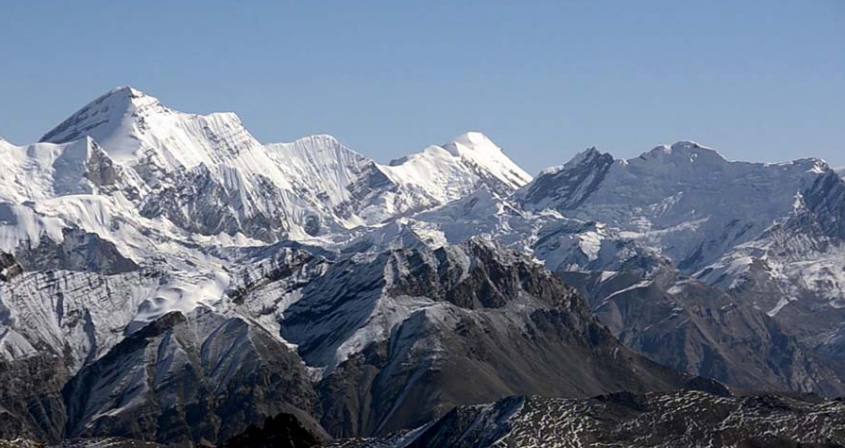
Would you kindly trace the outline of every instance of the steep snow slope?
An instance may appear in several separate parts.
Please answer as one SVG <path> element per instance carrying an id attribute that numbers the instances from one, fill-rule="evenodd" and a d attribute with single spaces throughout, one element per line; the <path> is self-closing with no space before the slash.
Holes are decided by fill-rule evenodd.
<path id="1" fill-rule="evenodd" d="M 33 201 L 75 194 L 106 194 L 121 190 L 139 189 L 139 179 L 132 177 L 110 159 L 97 143 L 88 137 L 62 144 L 40 143 L 20 148 L 0 139 L 0 157 L 3 161 L 4 174 L 0 179 L 0 200 L 18 203 L 28 201 Z"/>
<path id="2" fill-rule="evenodd" d="M 298 177 L 304 180 L 302 189 L 319 189 L 318 197 L 330 206 L 333 213 L 350 225 L 374 225 L 395 217 L 417 212 L 461 198 L 482 187 L 507 195 L 530 181 L 531 177 L 509 159 L 489 138 L 478 132 L 469 132 L 442 146 L 432 146 L 421 152 L 392 161 L 389 165 L 379 164 L 352 151 L 328 136 L 309 137 L 290 144 L 273 144 L 267 146 L 278 161 L 292 166 Z"/>
<path id="3" fill-rule="evenodd" d="M 329 211 L 352 199 L 352 193 L 347 187 L 360 178 L 372 161 L 348 148 L 329 135 L 315 135 L 300 139 L 291 143 L 279 143 L 267 145 L 269 156 L 290 171 L 291 182 L 296 182 L 301 189 L 310 190 L 310 193 L 321 200 Z M 345 217 L 352 218 L 353 211 Z M 360 224 L 353 220 L 351 224 Z"/>
<path id="4" fill-rule="evenodd" d="M 442 147 L 452 154 L 460 157 L 481 170 L 491 174 L 510 188 L 518 188 L 531 181 L 532 177 L 509 159 L 500 148 L 485 135 L 479 132 L 467 132 Z"/>
<path id="5" fill-rule="evenodd" d="M 13 252 L 22 245 L 36 248 L 44 238 L 60 243 L 63 239 L 63 229 L 78 228 L 99 234 L 124 248 L 126 256 L 141 257 L 136 251 L 129 248 L 140 236 L 119 228 L 118 222 L 128 223 L 140 218 L 133 203 L 147 188 L 132 170 L 127 170 L 117 164 L 90 138 L 86 137 L 64 144 L 40 143 L 21 148 L 0 141 L 0 155 L 3 159 L 5 172 L 0 179 L 0 250 Z"/>
<path id="6" fill-rule="evenodd" d="M 508 158 L 501 149 L 486 136 L 478 132 L 469 132 L 442 146 L 432 146 L 419 153 L 392 161 L 389 166 L 382 167 L 383 171 L 395 182 L 406 186 L 410 189 L 427 194 L 440 204 L 465 196 L 483 184 L 488 188 L 501 194 L 508 194 L 529 182 L 532 178 Z"/>
<path id="7" fill-rule="evenodd" d="M 499 192 L 519 188 L 532 180 L 530 176 L 505 156 L 504 152 L 486 136 L 478 132 L 469 132 L 442 146 L 431 146 L 422 152 L 392 161 L 385 169 L 388 173 L 395 177 L 397 182 L 408 181 L 418 185 L 444 203 L 461 196 L 480 179 L 486 183 L 489 188 Z"/>
<path id="8" fill-rule="evenodd" d="M 260 145 L 246 130 L 238 117 L 232 113 L 218 113 L 205 116 L 186 114 L 172 110 L 164 106 L 156 99 L 130 87 L 122 87 L 114 90 L 94 100 L 43 136 L 41 141 L 59 143 L 71 141 L 88 136 L 99 142 L 115 161 L 135 167 L 149 183 L 155 183 L 159 180 L 152 176 L 157 173 L 170 173 L 182 169 L 190 169 L 202 164 L 212 168 L 228 163 L 251 173 L 264 172 L 278 182 L 284 182 L 284 177 L 275 164 L 271 163 Z"/>
<path id="9" fill-rule="evenodd" d="M 187 230 L 210 235 L 223 232 L 232 235 L 239 232 L 266 240 L 275 240 L 288 233 L 304 236 L 306 223 L 319 223 L 308 226 L 312 233 L 320 232 L 320 223 L 330 227 L 336 224 L 331 218 L 320 213 L 317 198 L 300 194 L 292 180 L 296 178 L 285 164 L 276 163 L 264 146 L 252 137 L 234 113 L 220 113 L 204 116 L 181 113 L 163 106 L 157 99 L 131 88 L 126 87 L 116 89 L 93 101 L 45 135 L 42 141 L 65 142 L 85 136 L 95 139 L 118 162 L 133 169 L 153 191 L 140 206 L 146 216 L 164 216 Z M 198 202 L 204 207 L 194 207 Z"/>

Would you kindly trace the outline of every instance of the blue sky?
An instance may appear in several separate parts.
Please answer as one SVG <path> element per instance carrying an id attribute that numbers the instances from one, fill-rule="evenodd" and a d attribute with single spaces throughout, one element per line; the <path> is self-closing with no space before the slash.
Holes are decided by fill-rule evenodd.
<path id="1" fill-rule="evenodd" d="M 290 2 L 180 1 L 176 2 L 68 1 L 4 2 L 0 12 L 0 136 L 19 144 L 31 142 L 94 97 L 118 85 L 131 85 L 161 99 L 167 105 L 186 112 L 235 111 L 262 142 L 288 141 L 307 134 L 330 133 L 357 150 L 383 161 L 447 140 L 467 130 L 483 130 L 530 172 L 561 163 L 589 145 L 629 158 L 660 144 L 688 138 L 716 148 L 730 159 L 776 161 L 809 156 L 820 156 L 836 166 L 845 165 L 845 0 L 812 1 L 525 1 L 336 1 Z"/>

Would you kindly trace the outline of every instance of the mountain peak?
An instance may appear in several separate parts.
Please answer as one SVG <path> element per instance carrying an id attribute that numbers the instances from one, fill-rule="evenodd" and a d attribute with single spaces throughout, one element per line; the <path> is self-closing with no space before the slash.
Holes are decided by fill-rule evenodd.
<path id="1" fill-rule="evenodd" d="M 475 131 L 471 131 L 460 135 L 442 147 L 455 156 L 462 156 L 466 151 L 480 152 L 501 153 L 502 151 L 491 139 L 481 132 Z"/>
<path id="2" fill-rule="evenodd" d="M 638 159 L 649 160 L 656 159 L 660 160 L 669 159 L 688 159 L 691 163 L 700 160 L 704 160 L 724 162 L 727 161 L 720 153 L 713 149 L 699 144 L 693 141 L 678 141 L 670 145 L 660 145 L 641 155 Z"/>
<path id="3" fill-rule="evenodd" d="M 130 86 L 126 85 L 127 86 L 118 86 L 113 89 L 103 96 L 123 96 L 133 98 L 138 98 L 146 96 L 143 92 Z"/>
<path id="4" fill-rule="evenodd" d="M 81 111 L 93 106 L 102 105 L 118 108 L 128 108 L 132 107 L 136 108 L 148 105 L 161 105 L 158 99 L 130 86 L 119 86 L 112 89 L 106 93 L 98 97 L 80 110 Z"/>
<path id="5" fill-rule="evenodd" d="M 585 201 L 602 182 L 615 161 L 612 155 L 598 151 L 594 146 L 577 154 L 564 165 L 546 170 L 518 193 L 521 199 L 533 209 L 554 208 L 560 210 L 575 208 Z"/>
<path id="6" fill-rule="evenodd" d="M 155 110 L 167 112 L 157 99 L 129 86 L 121 86 L 113 89 L 90 102 L 43 136 L 40 141 L 44 142 L 61 143 L 75 140 L 87 135 L 99 141 L 119 127 L 127 116 Z"/>
<path id="7" fill-rule="evenodd" d="M 452 141 L 452 143 L 458 143 L 462 144 L 466 146 L 474 146 L 484 144 L 492 143 L 491 139 L 487 136 L 481 132 L 477 131 L 469 131 L 456 137 Z"/>
<path id="8" fill-rule="evenodd" d="M 595 147 L 591 147 L 577 154 L 564 165 L 567 167 L 573 167 L 590 161 L 605 156 L 613 157 L 608 153 L 604 153 L 600 151 Z"/>
<path id="9" fill-rule="evenodd" d="M 590 147 L 578 153 L 563 165 L 559 165 L 546 168 L 540 172 L 541 175 L 552 175 L 566 169 L 567 170 L 575 168 L 581 165 L 589 165 L 599 158 L 614 160 L 612 155 L 600 151 L 595 147 Z"/>
<path id="10" fill-rule="evenodd" d="M 450 154 L 467 161 L 488 171 L 514 188 L 522 187 L 532 179 L 530 175 L 509 159 L 505 152 L 483 133 L 476 131 L 470 131 L 457 137 L 441 147 Z"/>

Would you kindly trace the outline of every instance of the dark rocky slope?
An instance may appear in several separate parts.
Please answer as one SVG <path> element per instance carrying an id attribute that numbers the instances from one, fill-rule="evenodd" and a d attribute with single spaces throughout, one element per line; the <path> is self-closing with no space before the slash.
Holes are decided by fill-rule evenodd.
<path id="1" fill-rule="evenodd" d="M 302 298 L 285 310 L 281 325 L 284 338 L 298 345 L 299 353 L 307 363 L 327 369 L 318 387 L 320 398 L 318 413 L 325 428 L 336 437 L 379 434 L 417 426 L 444 413 L 456 405 L 486 402 L 515 394 L 583 397 L 614 391 L 668 390 L 683 387 L 691 377 L 673 372 L 624 347 L 592 314 L 580 295 L 533 261 L 483 240 L 473 240 L 464 245 L 431 250 L 423 248 L 388 251 L 365 262 L 349 260 L 332 263 L 325 275 L 309 283 L 302 291 Z M 332 359 L 359 335 L 383 332 L 387 337 L 364 339 L 360 349 L 334 365 Z"/>
<path id="2" fill-rule="evenodd" d="M 796 391 L 811 392 L 833 397 L 845 395 L 845 383 L 835 364 L 816 355 L 782 324 L 750 305 L 737 300 L 721 290 L 691 279 L 680 278 L 674 270 L 667 268 L 645 280 L 636 270 L 621 272 L 611 277 L 600 274 L 562 273 L 562 277 L 571 284 L 576 285 L 589 297 L 595 315 L 627 346 L 658 362 L 680 371 L 712 378 L 738 389 L 761 391 Z"/>
<path id="3" fill-rule="evenodd" d="M 119 436 L 187 445 L 198 442 L 218 443 L 240 433 L 250 425 L 292 408 L 313 412 L 314 392 L 298 357 L 284 345 L 260 328 L 249 324 L 240 318 L 227 318 L 200 307 L 187 316 L 173 312 L 129 336 L 96 362 L 82 369 L 65 387 L 63 393 L 68 415 L 65 437 Z"/>
<path id="4" fill-rule="evenodd" d="M 386 448 L 391 447 L 418 448 L 450 446 L 455 448 L 510 447 L 542 446 L 547 447 L 621 446 L 630 447 L 668 447 L 691 446 L 728 447 L 845 447 L 845 403 L 811 398 L 768 395 L 740 397 L 719 396 L 697 391 L 680 392 L 639 394 L 618 393 L 599 396 L 589 399 L 570 399 L 535 397 L 511 397 L 492 404 L 460 407 L 416 432 L 384 439 L 338 441 L 331 447 Z"/>

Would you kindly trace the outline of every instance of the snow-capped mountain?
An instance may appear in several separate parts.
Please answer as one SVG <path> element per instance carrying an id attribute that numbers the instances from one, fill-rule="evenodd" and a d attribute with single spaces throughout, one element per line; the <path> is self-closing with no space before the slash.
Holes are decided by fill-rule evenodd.
<path id="1" fill-rule="evenodd" d="M 42 138 L 46 141 L 21 148 L 0 140 L 0 153 L 8 173 L 0 178 L 0 251 L 14 254 L 34 287 L 11 286 L 4 298 L 13 325 L 0 338 L 11 360 L 29 354 L 32 343 L 58 354 L 71 354 L 66 363 L 71 373 L 113 346 L 123 328 L 135 328 L 175 310 L 187 312 L 200 305 L 221 305 L 222 293 L 234 284 L 226 266 L 231 262 L 218 248 L 253 246 L 283 238 L 350 239 L 346 229 L 384 220 L 398 214 L 429 208 L 482 185 L 510 192 L 530 179 L 484 136 L 475 132 L 443 146 L 437 165 L 418 164 L 415 160 L 393 166 L 377 164 L 327 136 L 311 136 L 289 144 L 262 145 L 254 139 L 234 114 L 190 115 L 168 109 L 154 98 L 131 88 L 118 88 L 93 101 Z M 90 298 L 110 300 L 118 312 L 106 311 L 99 319 Z M 88 312 L 91 328 L 84 331 L 65 315 Z M 111 275 L 129 275 L 140 270 L 145 274 L 113 289 Z M 431 182 L 426 169 L 442 169 L 449 174 L 438 182 Z M 78 281 L 94 288 L 62 289 Z M 481 151 L 491 156 L 488 162 L 478 155 Z"/>
<path id="2" fill-rule="evenodd" d="M 328 205 L 329 212 L 346 221 L 348 226 L 378 224 L 394 217 L 422 211 L 463 197 L 482 187 L 507 195 L 529 182 L 531 177 L 515 164 L 486 136 L 477 132 L 469 132 L 442 146 L 432 146 L 419 153 L 394 160 L 386 165 L 377 163 L 350 150 L 329 136 L 312 136 L 290 144 L 268 144 L 272 156 L 282 164 L 292 167 L 295 173 L 292 178 L 302 179 L 303 188 L 314 188 L 319 199 Z"/>
<path id="3" fill-rule="evenodd" d="M 351 150 L 329 136 L 313 136 L 288 144 L 263 145 L 253 138 L 234 114 L 191 115 L 171 110 L 152 97 L 130 88 L 119 88 L 93 101 L 43 137 L 43 142 L 21 148 L 0 140 L 0 153 L 8 169 L 0 179 L 0 238 L 3 264 L 0 294 L 0 355 L 14 381 L 27 381 L 21 373 L 36 366 L 56 373 L 3 396 L 4 412 L 11 412 L 12 427 L 3 426 L 0 435 L 24 433 L 46 441 L 74 435 L 108 434 L 150 412 L 174 412 L 155 404 L 167 391 L 156 385 L 159 381 L 189 384 L 198 391 L 251 386 L 255 369 L 287 382 L 294 373 L 303 381 L 314 373 L 278 366 L 292 345 L 281 333 L 280 321 L 255 308 L 254 284 L 245 280 L 249 275 L 271 275 L 262 291 L 272 296 L 278 291 L 327 274 L 328 261 L 307 263 L 299 269 L 282 246 L 261 247 L 267 242 L 301 239 L 326 243 L 354 238 L 354 229 L 443 204 L 482 187 L 508 194 L 531 179 L 482 134 L 470 133 L 440 147 L 432 147 L 403 161 L 383 166 Z M 135 435 L 171 441 L 224 438 L 280 410 L 246 400 L 257 408 L 239 417 L 219 415 L 236 426 L 228 428 L 212 422 L 200 433 L 184 435 L 177 427 L 155 426 Z M 315 414 L 312 384 L 300 392 L 279 399 L 306 414 Z M 192 354 L 213 342 L 231 348 L 194 358 Z M 228 365 L 243 378 L 220 377 L 213 364 Z M 208 412 L 223 412 L 216 403 L 176 402 L 177 407 L 208 406 Z M 258 352 L 257 366 L 232 356 Z M 137 376 L 156 364 L 165 369 L 146 379 Z M 196 372 L 192 375 L 165 371 L 175 364 Z M 33 399 L 53 417 L 46 419 L 30 406 Z M 129 376 L 103 377 L 104 369 L 117 369 Z M 64 403 L 59 390 L 65 385 L 71 401 Z M 324 370 L 329 366 L 317 363 L 312 369 Z"/>
<path id="4" fill-rule="evenodd" d="M 132 88 L 126 87 L 113 90 L 87 105 L 42 137 L 43 142 L 64 143 L 88 136 L 100 144 L 115 162 L 133 170 L 146 184 L 150 192 L 138 199 L 142 215 L 151 218 L 162 216 L 187 231 L 208 235 L 240 233 L 269 243 L 284 237 L 298 239 L 335 232 L 365 224 L 375 224 L 404 213 L 421 210 L 447 202 L 475 189 L 481 183 L 508 193 L 530 181 L 530 177 L 504 155 L 500 149 L 481 133 L 468 133 L 441 147 L 434 146 L 389 165 L 380 165 L 356 153 L 328 136 L 311 136 L 292 143 L 264 145 L 256 140 L 234 113 L 217 113 L 204 116 L 177 112 L 163 105 L 157 99 Z"/>
<path id="5" fill-rule="evenodd" d="M 262 144 L 249 133 L 234 113 L 219 113 L 205 116 L 181 113 L 167 108 L 155 98 L 127 87 L 114 90 L 93 101 L 42 137 L 42 141 L 61 143 L 87 136 L 97 141 L 114 160 L 138 174 L 144 181 L 150 191 L 138 199 L 138 207 L 146 218 L 162 217 L 191 232 L 212 235 L 223 233 L 231 235 L 238 233 L 268 241 L 274 240 L 289 232 L 303 231 L 307 222 L 327 218 L 319 214 L 314 198 L 299 194 L 285 165 L 277 163 Z"/>
<path id="6" fill-rule="evenodd" d="M 222 443 L 259 432 L 254 425 L 281 419 L 318 438 L 398 434 L 380 443 L 440 440 L 468 421 L 480 421 L 463 442 L 523 436 L 487 409 L 514 411 L 507 407 L 464 408 L 518 394 L 577 397 L 620 391 L 649 392 L 691 387 L 722 396 L 727 392 L 708 376 L 741 391 L 757 390 L 845 394 L 845 261 L 845 181 L 819 159 L 772 164 L 727 161 L 712 149 L 687 141 L 660 147 L 625 161 L 592 148 L 532 179 L 483 133 L 471 132 L 383 165 L 327 135 L 308 136 L 291 143 L 260 143 L 233 113 L 194 115 L 172 110 L 153 97 L 126 86 L 102 95 L 27 147 L 0 141 L 0 382 L 16 385 L 0 390 L 0 439 L 22 436 L 45 441 L 118 435 L 175 444 Z M 727 409 L 741 399 L 683 394 L 636 397 L 653 403 L 700 402 Z M 596 402 L 567 401 L 587 413 Z M 785 410 L 784 419 L 801 420 Z"/>
<path id="7" fill-rule="evenodd" d="M 692 142 L 679 142 L 669 146 L 660 146 L 634 159 L 620 160 L 592 149 L 580 154 L 563 167 L 546 171 L 516 194 L 520 201 L 528 210 L 554 209 L 569 217 L 605 223 L 650 246 L 658 248 L 685 272 L 692 272 L 713 261 L 730 248 L 755 238 L 776 221 L 790 213 L 796 194 L 811 185 L 814 179 L 829 169 L 821 160 L 805 159 L 783 164 L 769 164 L 727 161 L 715 151 Z"/>
<path id="8" fill-rule="evenodd" d="M 136 318 L 146 321 L 176 309 L 186 310 L 225 289 L 230 281 L 219 257 L 206 253 L 211 247 L 256 245 L 281 238 L 349 239 L 346 230 L 439 205 L 482 186 L 508 193 L 531 179 L 485 136 L 471 132 L 442 147 L 433 147 L 402 162 L 383 166 L 351 150 L 329 136 L 313 136 L 288 144 L 263 145 L 253 138 L 234 114 L 191 115 L 171 110 L 152 97 L 131 88 L 118 88 L 98 98 L 45 135 L 42 142 L 22 148 L 0 140 L 0 152 L 8 172 L 0 180 L 0 250 L 16 254 L 22 265 L 30 269 L 66 269 L 113 273 L 107 263 L 139 266 L 156 272 L 167 271 L 167 278 L 148 298 Z M 77 236 L 89 235 L 83 245 Z M 74 256 L 47 256 L 72 252 Z"/>

